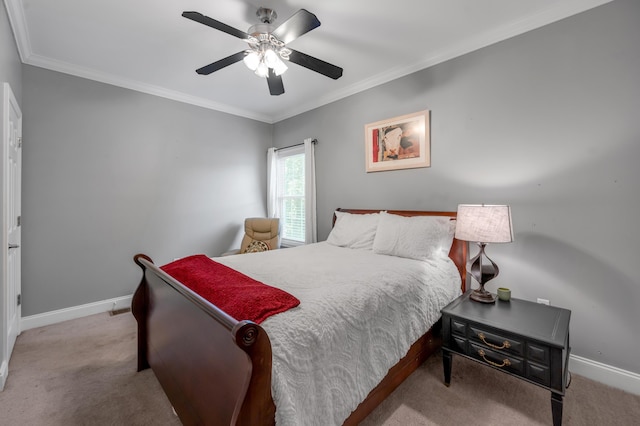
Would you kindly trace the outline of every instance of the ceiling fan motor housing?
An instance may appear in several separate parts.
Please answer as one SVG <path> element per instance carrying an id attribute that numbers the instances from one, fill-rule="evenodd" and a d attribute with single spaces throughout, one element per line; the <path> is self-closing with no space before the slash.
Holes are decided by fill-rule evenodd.
<path id="1" fill-rule="evenodd" d="M 274 25 L 262 23 L 263 24 L 257 24 L 252 26 L 248 29 L 247 33 L 257 38 L 261 34 L 271 34 L 275 28 L 274 29 Z"/>
<path id="2" fill-rule="evenodd" d="M 274 10 L 267 8 L 261 7 L 256 11 L 256 15 L 262 23 L 271 24 L 277 19 L 277 14 Z"/>

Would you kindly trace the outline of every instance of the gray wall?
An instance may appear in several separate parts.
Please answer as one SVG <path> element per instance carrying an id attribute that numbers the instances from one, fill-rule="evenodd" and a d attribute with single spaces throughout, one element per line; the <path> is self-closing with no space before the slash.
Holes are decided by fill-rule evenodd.
<path id="1" fill-rule="evenodd" d="M 272 126 L 267 124 L 26 65 L 23 69 L 24 92 L 23 97 L 24 132 L 23 165 L 23 316 L 30 315 L 131 294 L 139 281 L 140 271 L 133 263 L 132 256 L 139 251 L 148 254 L 160 265 L 177 257 L 195 253 L 218 255 L 238 244 L 245 216 L 265 214 L 266 149 L 272 145 Z"/>
<path id="2" fill-rule="evenodd" d="M 22 105 L 22 92 L 21 63 L 9 22 L 4 3 L 3 1 L 0 10 L 0 84 L 8 82 L 19 104 Z M 5 309 L 5 304 L 4 289 L 0 282 L 0 322 L 3 328 L 6 326 L 5 321 L 6 316 Z M 5 343 L 4 338 L 0 338 L 0 364 L 4 361 Z M 0 276 L 4 275 L 3 266 L 0 262 Z M 0 117 L 0 131 L 4 132 L 2 125 L 2 117 Z M 0 176 L 0 188 L 4 185 L 2 176 Z M 4 91 L 0 86 L 0 92 Z M 3 335 L 0 330 L 0 337 Z"/>
<path id="3" fill-rule="evenodd" d="M 640 167 L 640 47 L 640 2 L 620 0 L 433 67 L 276 124 L 273 135 L 276 146 L 284 146 L 309 137 L 318 138 L 317 155 L 319 239 L 325 239 L 330 229 L 331 213 L 336 207 L 455 210 L 458 203 L 506 203 L 512 205 L 515 243 L 489 246 L 486 252 L 501 266 L 501 275 L 487 286 L 491 291 L 500 286 L 511 287 L 514 296 L 534 301 L 539 297 L 572 310 L 571 331 L 573 354 L 640 374 L 638 351 L 640 315 L 640 279 L 637 273 L 640 233 L 637 218 L 640 207 Z M 364 124 L 425 109 L 431 110 L 432 168 L 365 174 L 364 155 Z"/>
<path id="4" fill-rule="evenodd" d="M 509 286 L 516 297 L 532 300 L 541 297 L 572 310 L 571 336 L 574 354 L 640 374 L 637 352 L 640 296 L 640 282 L 635 270 L 640 242 L 640 228 L 634 223 L 640 206 L 638 160 L 640 156 L 640 48 L 640 3 L 632 0 L 618 0 L 607 5 L 439 65 L 276 124 L 272 126 L 28 66 L 23 67 L 24 156 L 23 315 L 29 315 L 130 294 L 140 277 L 130 258 L 136 252 L 147 252 L 159 263 L 193 252 L 219 254 L 239 241 L 242 218 L 251 214 L 264 214 L 265 149 L 273 143 L 282 147 L 310 137 L 318 138 L 317 155 L 319 238 L 329 235 L 331 212 L 337 207 L 455 210 L 458 203 L 511 203 L 513 210 L 516 242 L 489 246 L 488 253 L 501 267 L 501 275 L 488 287 Z M 424 109 L 431 109 L 432 164 L 431 168 L 366 174 L 364 170 L 364 124 Z M 15 72 L 15 55 L 0 63 L 0 72 L 20 84 Z M 16 48 L 3 35 L 1 48 Z"/>
<path id="5" fill-rule="evenodd" d="M 4 1 L 0 7 L 0 83 L 8 82 L 11 86 L 18 103 L 22 106 L 22 90 L 21 67 L 21 62 L 9 21 Z"/>

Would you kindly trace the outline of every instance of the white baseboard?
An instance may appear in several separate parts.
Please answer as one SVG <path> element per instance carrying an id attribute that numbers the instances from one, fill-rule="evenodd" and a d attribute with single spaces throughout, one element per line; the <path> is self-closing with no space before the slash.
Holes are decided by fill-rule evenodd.
<path id="1" fill-rule="evenodd" d="M 0 392 L 3 391 L 7 379 L 8 371 L 8 364 L 7 362 L 3 360 L 1 365 L 0 366 Z"/>
<path id="2" fill-rule="evenodd" d="M 571 372 L 582 376 L 640 396 L 640 374 L 635 373 L 575 355 L 571 355 L 569 368 Z M 96 302 L 21 318 L 21 330 L 26 330 L 99 313 L 126 308 L 131 306 L 132 295 Z M 2 389 L 3 382 L 6 378 L 6 362 L 0 368 L 0 389 Z"/>
<path id="3" fill-rule="evenodd" d="M 73 307 L 43 313 L 21 318 L 21 331 L 53 324 L 69 320 L 109 311 L 131 307 L 132 295 L 130 295 Z"/>
<path id="4" fill-rule="evenodd" d="M 625 370 L 575 355 L 571 355 L 570 358 L 569 370 L 574 373 L 598 382 L 620 389 L 633 394 L 640 395 L 640 374 Z"/>

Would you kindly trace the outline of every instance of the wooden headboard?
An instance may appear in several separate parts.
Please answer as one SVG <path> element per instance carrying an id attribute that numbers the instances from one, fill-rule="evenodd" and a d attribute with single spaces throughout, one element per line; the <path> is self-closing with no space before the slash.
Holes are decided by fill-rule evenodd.
<path id="1" fill-rule="evenodd" d="M 468 258 L 468 242 L 460 240 L 454 238 L 449 255 L 457 267 L 461 277 L 461 288 L 462 292 L 466 292 L 466 275 L 467 277 L 466 265 Z M 443 216 L 450 217 L 452 220 L 456 218 L 458 212 L 444 211 L 421 211 L 399 210 L 384 210 L 388 213 L 404 216 Z M 383 210 L 363 209 L 352 209 L 338 208 L 337 211 L 354 214 L 369 214 L 379 212 Z M 336 216 L 334 212 L 332 226 L 335 224 Z"/>

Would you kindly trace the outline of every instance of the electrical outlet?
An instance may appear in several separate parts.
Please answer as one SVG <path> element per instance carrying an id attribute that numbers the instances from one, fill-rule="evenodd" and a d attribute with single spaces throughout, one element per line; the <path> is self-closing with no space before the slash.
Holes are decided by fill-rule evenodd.
<path id="1" fill-rule="evenodd" d="M 537 303 L 547 305 L 551 304 L 550 303 L 548 299 L 537 298 Z"/>

